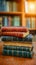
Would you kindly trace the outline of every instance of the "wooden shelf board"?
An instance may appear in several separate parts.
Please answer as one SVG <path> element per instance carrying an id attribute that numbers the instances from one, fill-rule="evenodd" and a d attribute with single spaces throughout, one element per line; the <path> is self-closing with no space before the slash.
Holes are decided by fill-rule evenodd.
<path id="1" fill-rule="evenodd" d="M 36 0 L 25 0 L 28 1 L 36 1 Z"/>
<path id="2" fill-rule="evenodd" d="M 29 28 L 29 30 L 36 30 L 36 28 Z"/>
<path id="3" fill-rule="evenodd" d="M 0 12 L 0 15 L 21 15 L 23 13 L 21 12 Z"/>
<path id="4" fill-rule="evenodd" d="M 25 17 L 36 17 L 36 14 L 31 14 L 27 13 L 26 15 L 25 13 Z"/>

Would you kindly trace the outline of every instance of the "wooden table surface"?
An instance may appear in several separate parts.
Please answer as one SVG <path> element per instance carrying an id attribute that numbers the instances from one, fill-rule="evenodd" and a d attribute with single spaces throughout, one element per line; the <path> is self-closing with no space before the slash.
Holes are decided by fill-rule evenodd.
<path id="1" fill-rule="evenodd" d="M 36 65 L 36 58 L 28 59 L 30 58 L 21 58 L 17 57 L 7 56 L 0 55 L 0 65 Z"/>

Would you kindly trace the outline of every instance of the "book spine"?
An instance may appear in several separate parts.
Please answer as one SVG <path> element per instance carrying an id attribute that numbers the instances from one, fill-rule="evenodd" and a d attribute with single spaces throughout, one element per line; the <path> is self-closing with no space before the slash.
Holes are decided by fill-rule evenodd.
<path id="1" fill-rule="evenodd" d="M 4 10 L 5 12 L 9 12 L 9 2 L 7 1 L 8 2 L 5 1 L 3 2 L 4 6 Z"/>
<path id="2" fill-rule="evenodd" d="M 3 1 L 0 0 L 0 11 L 4 11 L 4 8 Z"/>
<path id="3" fill-rule="evenodd" d="M 14 46 L 10 45 L 12 46 L 6 45 L 5 46 L 4 44 L 3 49 L 8 50 L 16 50 L 23 51 L 27 51 L 31 52 L 33 49 L 31 47 L 25 46 Z"/>
<path id="4" fill-rule="evenodd" d="M 11 26 L 12 19 L 13 18 L 9 16 L 8 19 L 8 26 Z"/>
<path id="5" fill-rule="evenodd" d="M 17 41 L 22 42 L 27 42 L 25 41 L 29 42 L 32 42 L 32 34 L 31 36 L 29 35 L 24 38 L 20 38 L 15 36 L 2 36 L 2 41 L 16 41 L 19 42 Z"/>
<path id="6" fill-rule="evenodd" d="M 29 28 L 30 28 L 30 18 L 26 18 L 26 27 Z"/>
<path id="7" fill-rule="evenodd" d="M 8 21 L 7 17 L 3 17 L 3 26 L 8 26 Z"/>
<path id="8" fill-rule="evenodd" d="M 0 17 L 0 30 L 2 26 L 2 17 Z"/>
<path id="9" fill-rule="evenodd" d="M 9 2 L 6 2 L 7 13 L 8 11 L 9 13 Z"/>
<path id="10" fill-rule="evenodd" d="M 3 50 L 3 55 L 15 56 L 22 57 L 32 58 L 33 54 L 32 52 L 21 51 L 13 50 Z"/>
<path id="11" fill-rule="evenodd" d="M 9 2 L 9 11 L 12 12 L 13 10 L 12 2 Z"/>
<path id="12" fill-rule="evenodd" d="M 17 3 L 14 1 L 12 4 L 13 8 L 13 12 L 16 12 L 17 10 Z"/>
<path id="13" fill-rule="evenodd" d="M 35 18 L 31 18 L 31 25 L 32 23 L 31 27 L 34 28 L 35 28 Z"/>
<path id="14" fill-rule="evenodd" d="M 2 35 L 5 36 L 13 36 L 17 37 L 22 38 L 26 37 L 28 34 L 29 33 L 25 34 L 24 32 L 2 32 Z"/>
<path id="15" fill-rule="evenodd" d="M 12 26 L 14 27 L 2 27 L 2 31 L 5 32 L 28 32 L 28 28 L 22 27 L 16 27 Z"/>
<path id="16" fill-rule="evenodd" d="M 13 26 L 20 26 L 20 17 L 18 16 L 19 17 L 15 16 L 13 19 Z"/>

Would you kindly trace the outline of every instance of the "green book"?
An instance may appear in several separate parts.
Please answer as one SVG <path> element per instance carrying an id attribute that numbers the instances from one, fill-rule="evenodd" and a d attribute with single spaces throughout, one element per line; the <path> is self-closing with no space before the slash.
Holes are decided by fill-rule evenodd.
<path id="1" fill-rule="evenodd" d="M 31 28 L 35 28 L 35 18 L 32 17 L 31 20 Z"/>
<path id="2" fill-rule="evenodd" d="M 7 0 L 6 5 L 7 12 L 9 12 L 9 0 L 8 2 Z"/>
<path id="3" fill-rule="evenodd" d="M 16 12 L 17 10 L 17 3 L 14 1 L 12 4 L 13 8 L 13 12 Z"/>
<path id="4" fill-rule="evenodd" d="M 14 50 L 3 50 L 3 54 L 2 52 L 3 55 L 12 56 L 23 57 L 28 58 L 32 58 L 33 56 L 33 52 L 24 51 Z"/>
<path id="5" fill-rule="evenodd" d="M 13 10 L 13 4 L 12 3 L 14 2 L 9 2 L 9 11 L 12 12 Z"/>
<path id="6" fill-rule="evenodd" d="M 9 45 L 11 46 L 7 45 L 5 45 L 4 44 L 3 49 L 8 50 L 14 50 L 25 51 L 29 51 L 29 52 L 33 50 L 33 47 L 23 46 L 17 46 Z"/>
<path id="7" fill-rule="evenodd" d="M 19 16 L 15 16 L 14 18 L 13 16 L 13 23 L 12 21 L 13 25 L 14 26 L 20 26 L 20 17 Z"/>

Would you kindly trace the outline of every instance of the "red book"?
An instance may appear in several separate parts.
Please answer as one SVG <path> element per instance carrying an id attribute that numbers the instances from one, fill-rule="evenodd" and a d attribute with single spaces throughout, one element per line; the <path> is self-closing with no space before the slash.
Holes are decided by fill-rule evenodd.
<path id="1" fill-rule="evenodd" d="M 8 31 L 6 32 L 27 32 L 29 30 L 27 28 L 23 27 L 2 27 L 2 31 L 4 32 Z"/>
<path id="2" fill-rule="evenodd" d="M 26 33 L 22 32 L 2 32 L 2 36 L 14 36 L 23 38 L 24 37 L 28 35 L 30 33 L 28 32 Z"/>

